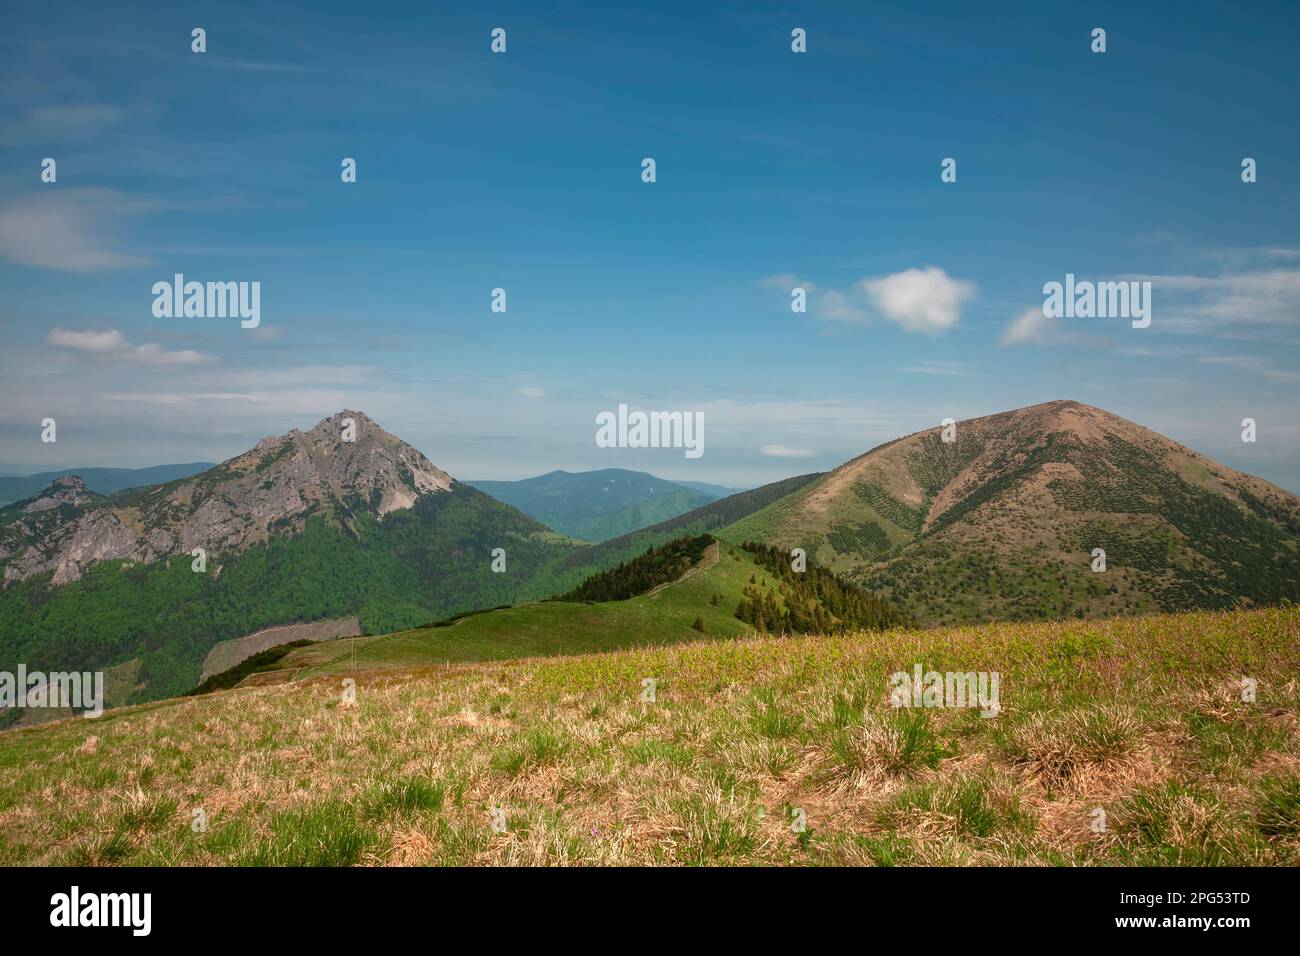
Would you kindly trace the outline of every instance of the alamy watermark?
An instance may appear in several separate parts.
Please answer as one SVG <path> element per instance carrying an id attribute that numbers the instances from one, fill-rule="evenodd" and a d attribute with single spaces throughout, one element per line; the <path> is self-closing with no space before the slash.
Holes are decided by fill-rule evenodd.
<path id="1" fill-rule="evenodd" d="M 1000 711 L 1000 672 L 923 672 L 922 666 L 918 662 L 911 673 L 900 671 L 891 675 L 891 703 L 895 708 L 912 707 L 980 708 L 981 716 L 987 718 L 996 717 Z"/>
<path id="2" fill-rule="evenodd" d="M 218 318 L 237 317 L 241 319 L 241 327 L 247 329 L 257 328 L 260 324 L 260 281 L 205 282 L 186 281 L 182 273 L 176 273 L 172 282 L 160 281 L 153 284 L 152 293 L 155 297 L 152 310 L 156 318 Z"/>
<path id="3" fill-rule="evenodd" d="M 596 415 L 596 445 L 602 448 L 685 448 L 685 458 L 692 459 L 701 457 L 704 451 L 703 412 L 659 412 L 629 411 L 627 404 L 620 403 L 617 412 L 603 411 Z"/>
<path id="4" fill-rule="evenodd" d="M 1129 318 L 1133 328 L 1147 328 L 1151 323 L 1151 282 L 1134 280 L 1093 282 L 1088 280 L 1076 282 L 1074 273 L 1067 273 L 1065 283 L 1052 281 L 1043 285 L 1044 300 L 1042 311 L 1045 318 Z"/>
<path id="5" fill-rule="evenodd" d="M 102 671 L 90 672 L 54 672 L 28 671 L 25 664 L 20 664 L 16 673 L 5 671 L 0 672 L 0 708 L 36 709 L 41 708 L 67 708 L 83 711 L 83 717 L 92 718 L 102 715 L 104 706 L 104 675 Z"/>
<path id="6" fill-rule="evenodd" d="M 51 898 L 50 925 L 57 928 L 94 927 L 129 927 L 135 937 L 149 936 L 151 930 L 151 912 L 152 896 L 149 892 L 113 893 L 82 892 L 78 885 L 73 885 L 68 893 L 56 893 Z"/>

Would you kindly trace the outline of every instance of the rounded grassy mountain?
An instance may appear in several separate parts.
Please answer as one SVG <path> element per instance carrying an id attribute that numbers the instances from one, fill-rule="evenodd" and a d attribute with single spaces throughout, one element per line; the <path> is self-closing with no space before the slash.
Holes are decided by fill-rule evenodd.
<path id="1" fill-rule="evenodd" d="M 1223 466 L 1155 432 L 1100 409 L 1074 401 L 1056 401 L 957 423 L 949 442 L 939 426 L 876 447 L 717 533 L 729 541 L 761 540 L 784 547 L 803 547 L 820 562 L 887 596 L 919 620 L 932 623 L 1114 614 L 1272 603 L 1300 598 L 1300 499 L 1263 480 Z M 1095 549 L 1105 550 L 1105 571 L 1094 571 Z"/>

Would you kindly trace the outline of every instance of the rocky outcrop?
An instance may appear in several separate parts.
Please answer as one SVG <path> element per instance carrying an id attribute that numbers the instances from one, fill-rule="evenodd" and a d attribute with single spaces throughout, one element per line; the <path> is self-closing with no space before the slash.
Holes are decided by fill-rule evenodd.
<path id="1" fill-rule="evenodd" d="M 202 547 L 210 557 L 239 552 L 274 536 L 298 533 L 312 516 L 347 525 L 363 512 L 379 517 L 414 506 L 421 496 L 449 490 L 453 478 L 433 465 L 421 452 L 385 431 L 364 413 L 346 410 L 321 421 L 309 431 L 265 438 L 250 450 L 194 477 L 110 499 L 92 494 L 78 477 L 59 478 L 41 494 L 0 511 L 0 561 L 4 562 L 3 584 L 51 571 L 54 586 L 76 579 L 95 562 L 116 559 L 147 563 Z"/>
<path id="2" fill-rule="evenodd" d="M 92 500 L 94 496 L 80 477 L 74 476 L 63 476 L 55 479 L 49 488 L 34 498 L 27 501 L 21 509 L 25 515 L 52 509 L 64 504 L 79 506 Z"/>

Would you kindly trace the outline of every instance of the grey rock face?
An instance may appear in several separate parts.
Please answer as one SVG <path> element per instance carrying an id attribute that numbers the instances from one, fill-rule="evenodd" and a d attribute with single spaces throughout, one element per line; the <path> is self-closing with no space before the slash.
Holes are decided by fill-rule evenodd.
<path id="1" fill-rule="evenodd" d="M 289 536 L 302 530 L 311 515 L 345 523 L 362 511 L 378 516 L 412 507 L 421 496 L 449 490 L 453 480 L 416 449 L 383 430 L 364 413 L 346 410 L 321 421 L 309 431 L 265 438 L 250 450 L 194 477 L 149 489 L 120 506 L 90 492 L 78 477 L 59 478 L 45 491 L 0 520 L 0 560 L 5 560 L 4 585 L 52 570 L 54 585 L 77 579 L 92 563 L 119 558 L 144 563 L 202 548 L 211 556 L 238 552 L 276 536 Z M 349 420 L 354 441 L 344 441 Z"/>
<path id="2" fill-rule="evenodd" d="M 74 476 L 63 476 L 55 479 L 49 488 L 39 496 L 33 499 L 22 509 L 24 513 L 30 514 L 51 509 L 63 504 L 81 505 L 94 497 L 81 478 Z"/>

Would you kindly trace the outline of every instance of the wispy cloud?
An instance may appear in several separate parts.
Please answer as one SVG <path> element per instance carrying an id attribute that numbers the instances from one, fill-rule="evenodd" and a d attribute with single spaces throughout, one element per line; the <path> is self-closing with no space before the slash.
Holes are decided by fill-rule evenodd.
<path id="1" fill-rule="evenodd" d="M 1266 263 L 1271 263 L 1300 260 L 1300 249 L 1282 246 L 1253 246 L 1251 247 L 1229 247 L 1210 250 L 1205 254 L 1210 258 L 1221 263 L 1234 265 L 1239 267 L 1246 264 L 1262 265 Z"/>
<path id="2" fill-rule="evenodd" d="M 999 340 L 999 344 L 1004 347 L 1032 345 L 1047 346 L 1073 345 L 1100 348 L 1109 348 L 1114 344 L 1108 336 L 1068 328 L 1063 318 L 1045 316 L 1040 305 L 1027 308 L 1008 324 Z"/>
<path id="3" fill-rule="evenodd" d="M 52 144 L 73 140 L 88 140 L 103 134 L 106 130 L 123 122 L 128 113 L 125 109 L 108 104 L 87 103 L 79 104 L 35 107 L 0 127 L 0 145 L 15 146 L 34 144 Z"/>
<path id="4" fill-rule="evenodd" d="M 973 374 L 966 363 L 961 362 L 932 360 L 923 362 L 913 366 L 903 367 L 899 371 L 918 374 L 956 376 L 965 376 Z"/>
<path id="5" fill-rule="evenodd" d="M 1233 325 L 1250 325 L 1276 328 L 1300 325 L 1300 269 L 1273 269 L 1261 271 L 1212 276 L 1184 275 L 1137 275 L 1129 278 L 1152 282 L 1153 292 L 1163 297 L 1163 301 L 1157 300 L 1154 320 L 1164 328 L 1185 332 L 1213 334 Z"/>
<path id="6" fill-rule="evenodd" d="M 1278 369 L 1262 358 L 1255 356 L 1204 356 L 1197 360 L 1203 364 L 1227 366 L 1279 381 L 1300 382 L 1300 371 L 1289 369 Z"/>
<path id="7" fill-rule="evenodd" d="M 1185 274 L 1130 274 L 1118 277 L 1124 281 L 1151 283 L 1153 329 L 1181 334 L 1296 344 L 1300 321 L 1300 268 L 1285 267 L 1209 275 Z M 1081 344 L 1110 345 L 1111 339 L 1084 331 L 1082 326 L 1042 315 L 1041 306 L 1028 308 L 1008 324 L 999 341 L 1002 346 Z M 1281 247 L 1220 250 L 1204 254 L 1224 266 L 1300 259 L 1300 250 Z M 1166 347 L 1161 354 L 1175 354 Z"/>
<path id="8" fill-rule="evenodd" d="M 860 303 L 860 298 L 839 290 L 829 289 L 815 298 L 813 313 L 817 318 L 827 321 L 851 324 L 868 324 L 872 317 L 871 312 Z"/>
<path id="9" fill-rule="evenodd" d="M 812 457 L 814 453 L 810 450 L 778 444 L 762 445 L 759 450 L 760 454 L 768 457 L 783 458 L 805 458 Z"/>
<path id="10" fill-rule="evenodd" d="M 44 193 L 19 198 L 0 210 L 0 258 L 20 265 L 72 272 L 87 272 L 136 267 L 148 264 L 150 260 L 124 252 L 116 234 L 123 220 L 157 208 L 155 202 L 108 189 L 92 188 L 62 188 L 51 185 Z"/>
<path id="11" fill-rule="evenodd" d="M 206 67 L 245 72 L 257 72 L 286 73 L 308 75 L 321 75 L 323 71 L 292 64 L 268 61 L 257 61 L 234 58 L 220 58 L 210 54 L 202 57 L 199 62 Z M 188 58 L 184 58 L 185 63 L 193 62 Z"/>
<path id="12" fill-rule="evenodd" d="M 1032 344 L 1050 344 L 1058 341 L 1064 333 L 1064 324 L 1061 319 L 1044 315 L 1042 306 L 1034 306 L 1024 310 L 1005 329 L 1000 340 L 1000 346 L 1010 346 Z"/>
<path id="13" fill-rule="evenodd" d="M 782 291 L 789 292 L 795 288 L 801 288 L 810 293 L 816 291 L 817 285 L 809 280 L 801 280 L 797 275 L 790 273 L 782 273 L 765 277 L 760 282 L 761 286 Z"/>
<path id="14" fill-rule="evenodd" d="M 101 331 L 81 331 L 69 330 L 59 327 L 51 331 L 47 337 L 47 343 L 54 347 L 99 355 L 134 363 L 163 366 L 172 365 L 196 365 L 216 362 L 217 358 L 192 350 L 168 350 L 158 344 L 150 343 L 134 346 L 129 343 L 123 333 L 116 329 Z"/>

